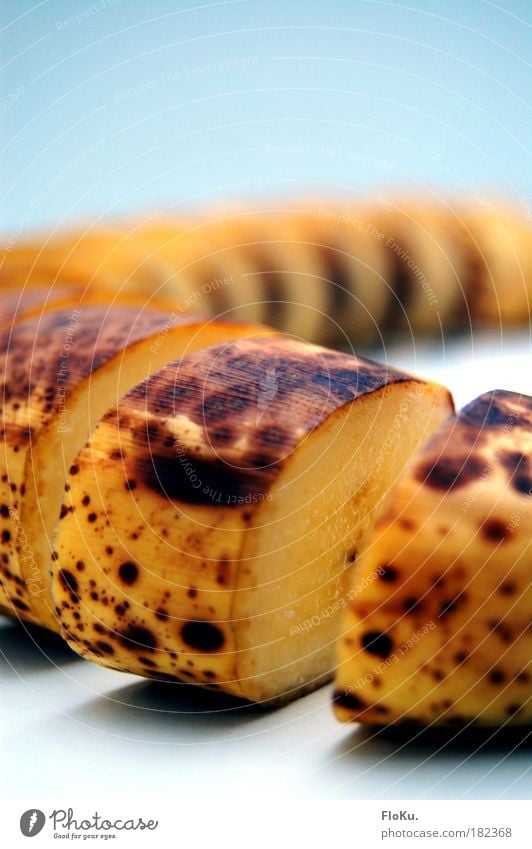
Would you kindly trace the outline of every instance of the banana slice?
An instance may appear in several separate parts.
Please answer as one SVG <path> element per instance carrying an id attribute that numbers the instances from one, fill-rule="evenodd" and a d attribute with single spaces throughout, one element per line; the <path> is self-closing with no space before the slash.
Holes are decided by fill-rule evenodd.
<path id="1" fill-rule="evenodd" d="M 73 464 L 55 541 L 53 599 L 63 636 L 77 652 L 102 664 L 146 676 L 171 678 L 219 688 L 257 702 L 285 702 L 324 683 L 332 674 L 339 613 L 345 605 L 350 574 L 388 490 L 415 448 L 450 414 L 452 407 L 447 390 L 369 361 L 286 338 L 265 337 L 211 347 L 168 366 L 125 396 L 104 418 Z"/>
<path id="2" fill-rule="evenodd" d="M 390 297 L 389 273 L 390 269 L 388 258 L 380 243 L 379 234 L 371 223 L 343 205 L 330 205 L 323 201 L 307 208 L 304 225 L 308 240 L 320 257 L 324 268 L 323 274 L 328 287 L 328 305 L 326 318 L 317 337 L 346 345 L 353 343 L 362 344 L 374 340 L 379 334 L 379 327 Z"/>
<path id="3" fill-rule="evenodd" d="M 266 295 L 264 283 L 260 272 L 257 268 L 256 257 L 253 246 L 256 239 L 256 220 L 249 210 L 234 206 L 219 210 L 208 218 L 200 219 L 201 231 L 210 255 L 224 266 L 225 274 L 222 278 L 223 284 L 215 289 L 213 308 L 230 317 L 252 322 L 268 322 L 268 305 L 265 300 Z"/>
<path id="4" fill-rule="evenodd" d="M 532 297 L 532 237 L 529 224 L 526 220 L 506 209 L 488 210 L 467 210 L 463 217 L 463 223 L 480 257 L 475 297 L 472 303 L 473 313 L 491 324 L 508 325 L 530 321 Z"/>

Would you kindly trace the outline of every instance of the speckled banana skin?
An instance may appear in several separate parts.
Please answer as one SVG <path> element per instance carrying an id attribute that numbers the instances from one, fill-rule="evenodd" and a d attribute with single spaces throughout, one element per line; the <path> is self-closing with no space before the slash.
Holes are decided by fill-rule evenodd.
<path id="1" fill-rule="evenodd" d="M 335 694 L 335 712 L 340 719 L 380 724 L 412 722 L 423 724 L 496 726 L 526 724 L 532 722 L 532 635 L 530 630 L 532 559 L 532 398 L 503 391 L 494 391 L 478 398 L 443 426 L 416 456 L 415 462 L 394 490 L 388 510 L 377 523 L 368 548 L 353 578 L 354 596 L 343 625 Z"/>
<path id="2" fill-rule="evenodd" d="M 115 294 L 127 292 L 166 300 L 173 310 L 177 303 L 193 312 L 262 322 L 311 341 L 337 345 L 353 340 L 358 344 L 381 344 L 395 334 L 435 336 L 460 328 L 467 331 L 485 326 L 506 326 L 529 323 L 532 297 L 532 228 L 518 212 L 501 206 L 477 206 L 418 200 L 357 204 L 325 199 L 257 210 L 241 207 L 212 210 L 210 214 L 179 219 L 152 217 L 145 220 L 128 221 L 107 230 L 77 230 L 51 239 L 20 245 L 1 258 L 0 279 L 5 285 L 43 283 L 43 279 L 80 283 Z"/>
<path id="3" fill-rule="evenodd" d="M 405 393 L 419 382 L 407 375 L 362 359 L 288 339 L 266 337 L 209 348 L 171 364 L 132 391 L 103 419 L 72 468 L 55 542 L 56 556 L 52 593 L 63 636 L 78 653 L 110 667 L 149 676 L 190 681 L 252 698 L 239 672 L 239 636 L 246 623 L 235 614 L 235 604 L 245 591 L 247 567 L 242 548 L 256 522 L 257 510 L 269 496 L 294 450 L 346 405 L 362 405 L 365 398 L 404 384 Z M 449 409 L 448 393 L 433 388 L 443 419 Z M 307 690 L 322 683 L 322 679 L 307 684 Z"/>

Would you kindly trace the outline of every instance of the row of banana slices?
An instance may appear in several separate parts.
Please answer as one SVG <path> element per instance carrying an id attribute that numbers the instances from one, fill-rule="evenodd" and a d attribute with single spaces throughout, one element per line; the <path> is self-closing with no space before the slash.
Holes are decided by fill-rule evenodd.
<path id="1" fill-rule="evenodd" d="M 0 259 L 0 282 L 3 288 L 54 290 L 54 296 L 75 284 L 87 292 L 99 291 L 138 298 L 151 305 L 164 303 L 168 309 L 267 323 L 299 337 L 330 344 L 375 343 L 392 333 L 434 336 L 453 329 L 529 322 L 532 287 L 532 244 L 530 223 L 515 211 L 502 207 L 439 204 L 413 200 L 355 205 L 329 200 L 254 209 L 234 206 L 185 217 L 156 214 L 105 225 L 96 222 L 64 232 L 32 238 L 13 245 L 6 243 Z"/>

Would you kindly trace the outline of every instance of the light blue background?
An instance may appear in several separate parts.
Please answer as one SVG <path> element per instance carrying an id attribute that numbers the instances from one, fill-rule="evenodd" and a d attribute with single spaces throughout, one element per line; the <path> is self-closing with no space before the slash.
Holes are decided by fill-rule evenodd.
<path id="1" fill-rule="evenodd" d="M 310 195 L 342 190 L 363 195 L 397 189 L 450 191 L 475 197 L 496 192 L 514 198 L 528 215 L 532 181 L 527 143 L 530 139 L 530 2 L 506 0 L 497 5 L 486 0 L 385 2 L 350 0 L 291 2 L 254 0 L 220 3 L 118 0 L 31 3 L 2 0 L 1 159 L 2 230 L 20 237 L 36 225 L 55 224 L 85 215 L 115 214 L 140 208 L 201 205 L 220 199 L 295 193 L 303 186 Z"/>

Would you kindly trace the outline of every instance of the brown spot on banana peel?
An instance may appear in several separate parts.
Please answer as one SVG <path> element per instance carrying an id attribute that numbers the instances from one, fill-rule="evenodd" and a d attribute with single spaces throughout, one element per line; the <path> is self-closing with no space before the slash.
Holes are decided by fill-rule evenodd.
<path id="1" fill-rule="evenodd" d="M 378 631 L 370 631 L 363 634 L 361 639 L 361 643 L 363 650 L 371 654 L 384 659 L 388 658 L 393 652 L 393 641 L 389 635 Z"/>
<path id="2" fill-rule="evenodd" d="M 252 471 L 227 469 L 208 461 L 202 462 L 192 457 L 187 461 L 175 456 L 175 452 L 165 455 L 160 453 L 147 458 L 143 457 L 138 459 L 135 468 L 139 479 L 148 487 L 166 498 L 173 499 L 190 504 L 212 504 L 213 500 L 221 496 L 228 505 L 237 505 L 247 498 L 261 497 L 266 489 L 258 483 L 256 474 Z M 186 462 L 191 464 L 194 470 L 191 474 L 187 474 Z M 199 480 L 200 486 L 195 485 Z"/>
<path id="3" fill-rule="evenodd" d="M 124 647 L 133 651 L 146 650 L 154 652 L 158 644 L 157 639 L 151 630 L 139 625 L 131 624 L 120 634 L 121 642 Z"/>
<path id="4" fill-rule="evenodd" d="M 138 578 L 139 572 L 138 566 L 134 563 L 130 561 L 126 561 L 121 564 L 118 570 L 119 577 L 124 584 L 131 586 L 136 582 Z"/>
<path id="5" fill-rule="evenodd" d="M 219 650 L 224 644 L 224 636 L 222 631 L 215 625 L 206 621 L 190 621 L 185 624 L 181 630 L 181 635 L 185 643 L 192 648 L 202 652 L 213 652 Z"/>
<path id="6" fill-rule="evenodd" d="M 501 456 L 501 461 L 509 473 L 512 484 L 516 491 L 521 494 L 526 495 L 532 494 L 532 462 L 531 458 L 527 457 L 520 452 L 510 452 Z"/>
<path id="7" fill-rule="evenodd" d="M 473 456 L 451 456 L 453 457 L 440 458 L 433 464 L 429 463 L 419 468 L 418 475 L 420 482 L 428 486 L 445 491 L 465 486 L 480 477 L 485 465 L 481 458 Z"/>

